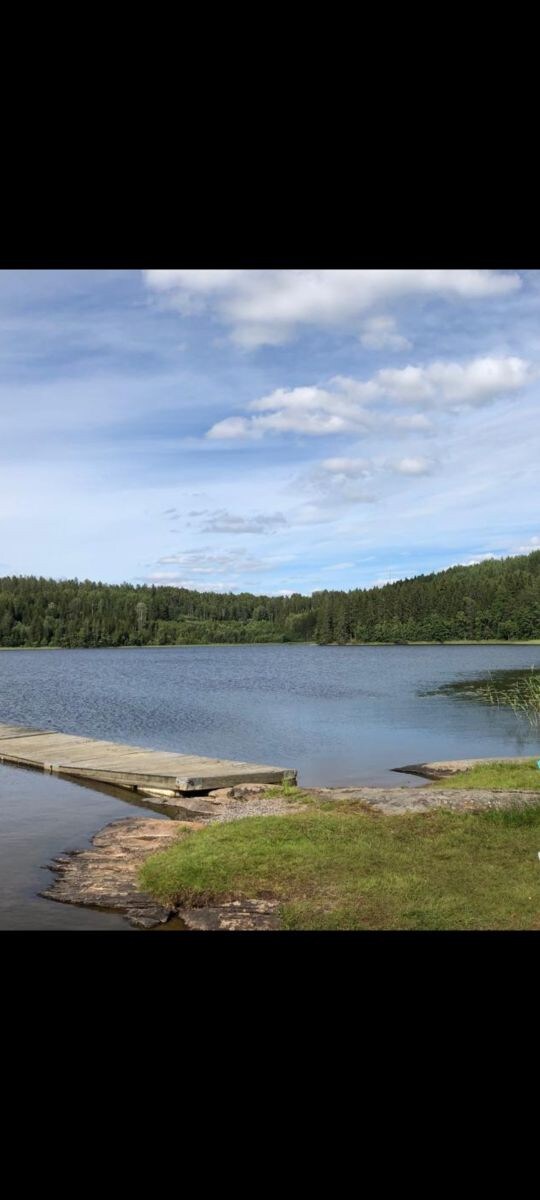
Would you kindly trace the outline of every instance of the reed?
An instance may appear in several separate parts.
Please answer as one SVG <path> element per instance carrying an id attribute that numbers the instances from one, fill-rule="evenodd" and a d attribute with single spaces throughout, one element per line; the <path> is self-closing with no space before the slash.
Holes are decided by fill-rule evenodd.
<path id="1" fill-rule="evenodd" d="M 488 703 L 511 708 L 517 718 L 526 718 L 530 725 L 536 729 L 540 728 L 540 676 L 532 666 L 530 673 L 523 678 L 506 685 L 491 680 L 485 685 L 477 689 L 477 694 Z"/>

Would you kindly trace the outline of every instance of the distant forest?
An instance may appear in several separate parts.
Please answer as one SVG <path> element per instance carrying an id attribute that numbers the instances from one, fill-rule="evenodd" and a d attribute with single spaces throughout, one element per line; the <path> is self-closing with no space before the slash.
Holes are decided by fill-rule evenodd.
<path id="1" fill-rule="evenodd" d="M 461 566 L 364 590 L 315 592 L 310 596 L 269 597 L 260 595 L 203 593 L 172 586 L 110 585 L 87 581 L 60 581 L 31 577 L 5 577 L 0 579 L 0 647 L 102 647 L 206 643 L 312 642 L 323 643 L 375 642 L 388 643 L 426 641 L 540 638 L 540 550 L 525 556 L 485 561 L 477 565 Z"/>

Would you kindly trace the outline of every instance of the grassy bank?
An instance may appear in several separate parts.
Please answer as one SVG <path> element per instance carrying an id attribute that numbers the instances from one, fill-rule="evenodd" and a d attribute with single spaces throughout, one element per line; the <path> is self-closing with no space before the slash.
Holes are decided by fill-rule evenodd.
<path id="1" fill-rule="evenodd" d="M 445 929 L 540 929 L 539 881 L 540 806 L 474 814 L 434 810 L 427 813 L 389 817 L 368 810 L 353 802 L 322 803 L 313 800 L 305 811 L 278 816 L 245 819 L 184 834 L 169 850 L 148 860 L 140 873 L 143 887 L 161 899 L 196 904 L 239 898 L 278 898 L 283 927 L 290 930 Z"/>
<path id="2" fill-rule="evenodd" d="M 468 770 L 438 781 L 435 785 L 445 788 L 471 788 L 505 790 L 540 790 L 540 771 L 537 765 L 537 759 L 530 759 L 520 763 L 507 763 L 503 762 L 480 764 Z"/>

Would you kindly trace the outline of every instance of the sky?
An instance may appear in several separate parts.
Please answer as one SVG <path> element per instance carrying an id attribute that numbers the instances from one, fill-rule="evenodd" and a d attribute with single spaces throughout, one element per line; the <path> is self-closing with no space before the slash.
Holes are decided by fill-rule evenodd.
<path id="1" fill-rule="evenodd" d="M 540 453 L 540 272 L 519 270 L 147 270 L 0 271 L 0 574 L 176 585 L 208 591 L 280 594 L 361 587 L 540 548 L 537 475 Z"/>

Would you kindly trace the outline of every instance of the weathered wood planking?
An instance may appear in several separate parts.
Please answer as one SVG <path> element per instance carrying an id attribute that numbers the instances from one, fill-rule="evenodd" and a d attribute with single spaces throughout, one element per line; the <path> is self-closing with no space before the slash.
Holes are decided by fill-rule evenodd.
<path id="1" fill-rule="evenodd" d="M 43 730 L 35 730 L 16 725 L 0 725 L 0 761 L 111 784 L 132 789 L 148 787 L 167 789 L 179 794 L 210 790 L 246 782 L 279 783 L 288 780 L 296 783 L 296 771 L 284 768 L 161 751 Z"/>

